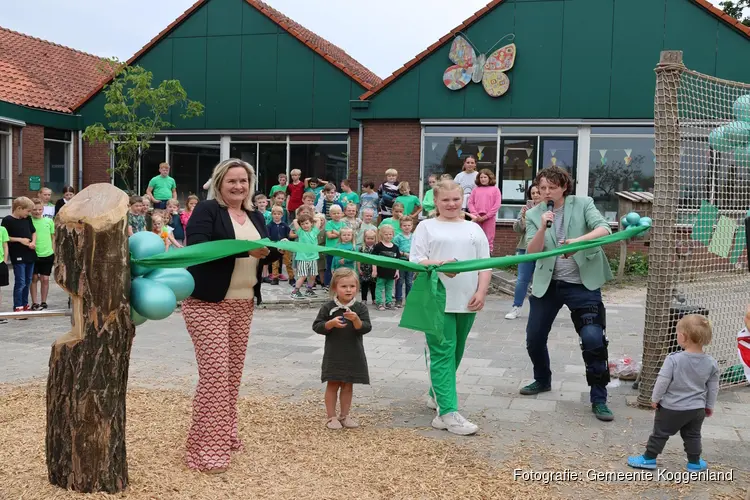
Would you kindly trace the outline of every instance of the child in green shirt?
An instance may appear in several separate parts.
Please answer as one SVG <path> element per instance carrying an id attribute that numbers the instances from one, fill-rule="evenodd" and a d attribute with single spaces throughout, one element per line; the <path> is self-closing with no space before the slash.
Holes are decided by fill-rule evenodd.
<path id="1" fill-rule="evenodd" d="M 339 249 L 354 251 L 355 249 L 353 240 L 354 238 L 354 233 L 352 229 L 346 226 L 341 228 L 340 233 L 339 240 L 335 247 Z M 352 269 L 356 269 L 356 265 L 354 260 L 347 259 L 336 256 L 333 256 L 332 270 L 335 271 L 336 269 L 344 267 Z"/>
<path id="2" fill-rule="evenodd" d="M 319 252 L 312 252 L 296 252 L 295 257 L 296 268 L 295 270 L 297 278 L 294 289 L 291 295 L 291 299 L 301 299 L 305 297 L 300 290 L 303 284 L 307 281 L 306 297 L 316 297 L 316 295 L 312 288 L 318 273 L 317 264 Z M 303 213 L 296 219 L 300 229 L 296 232 L 297 238 L 299 243 L 317 246 L 320 229 L 314 226 L 313 217 L 307 213 Z"/>
<path id="3" fill-rule="evenodd" d="M 8 244 L 9 240 L 9 236 L 6 227 L 0 226 L 0 306 L 2 302 L 2 298 L 1 287 L 9 285 L 9 272 L 8 268 L 9 260 Z M 0 324 L 6 324 L 8 320 L 0 319 Z"/>
<path id="4" fill-rule="evenodd" d="M 170 168 L 168 163 L 164 162 L 159 165 L 159 171 L 160 175 L 153 177 L 149 182 L 146 195 L 153 203 L 154 209 L 166 209 L 166 201 L 177 198 L 176 182 L 173 178 L 169 176 Z"/>
<path id="5" fill-rule="evenodd" d="M 341 204 L 345 207 L 349 204 L 353 204 L 357 206 L 360 204 L 360 199 L 358 194 L 351 189 L 349 181 L 345 179 L 340 182 L 341 192 L 339 200 Z"/>
<path id="6" fill-rule="evenodd" d="M 287 187 L 287 177 L 285 173 L 281 173 L 278 177 L 279 184 L 272 187 L 268 196 L 273 199 L 276 192 L 279 191 L 286 193 Z"/>
<path id="7" fill-rule="evenodd" d="M 343 215 L 343 211 L 339 205 L 332 205 L 329 210 L 329 214 L 332 219 L 327 221 L 325 226 L 326 236 L 326 247 L 336 247 L 340 236 L 340 232 L 343 227 L 345 227 L 345 223 L 342 219 Z M 324 286 L 328 288 L 332 275 L 332 267 L 333 255 L 326 255 L 326 268 L 324 276 Z"/>
<path id="8" fill-rule="evenodd" d="M 35 311 L 48 309 L 46 301 L 49 293 L 49 285 L 50 277 L 54 263 L 54 253 L 53 244 L 54 224 L 53 220 L 44 216 L 44 205 L 39 198 L 32 200 L 34 203 L 34 208 L 31 213 L 32 217 L 32 222 L 36 232 L 36 245 L 35 249 L 37 257 L 34 267 L 30 291 L 32 302 L 31 310 Z M 41 282 L 41 299 L 38 303 L 37 298 L 39 298 L 37 285 Z"/>
<path id="9" fill-rule="evenodd" d="M 394 231 L 394 235 L 397 235 L 401 233 L 400 220 L 403 216 L 404 212 L 404 206 L 399 202 L 394 202 L 392 206 L 392 216 L 381 221 L 380 225 L 378 227 L 380 228 L 384 226 L 391 226 Z"/>
<path id="10" fill-rule="evenodd" d="M 433 217 L 436 209 L 434 201 L 434 188 L 438 181 L 438 177 L 437 174 L 431 174 L 428 178 L 428 183 L 430 188 L 425 194 L 422 201 L 422 205 L 423 215 L 425 218 L 429 218 Z"/>
<path id="11" fill-rule="evenodd" d="M 409 183 L 403 180 L 399 185 L 398 188 L 400 195 L 394 201 L 402 204 L 404 208 L 404 216 L 411 217 L 415 217 L 421 209 L 421 204 L 418 197 L 411 194 Z"/>

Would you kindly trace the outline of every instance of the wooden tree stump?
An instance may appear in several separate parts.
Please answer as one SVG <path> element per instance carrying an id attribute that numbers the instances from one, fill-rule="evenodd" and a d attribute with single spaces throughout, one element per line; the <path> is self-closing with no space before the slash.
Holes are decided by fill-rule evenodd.
<path id="1" fill-rule="evenodd" d="M 130 352 L 135 330 L 129 313 L 130 275 L 127 225 L 128 195 L 111 184 L 95 184 L 84 189 L 63 207 L 55 221 L 56 262 L 55 277 L 57 284 L 69 293 L 72 299 L 72 330 L 54 341 L 50 358 L 46 398 L 47 409 L 46 454 L 49 481 L 54 485 L 82 492 L 120 492 L 129 485 L 125 443 L 126 395 Z"/>

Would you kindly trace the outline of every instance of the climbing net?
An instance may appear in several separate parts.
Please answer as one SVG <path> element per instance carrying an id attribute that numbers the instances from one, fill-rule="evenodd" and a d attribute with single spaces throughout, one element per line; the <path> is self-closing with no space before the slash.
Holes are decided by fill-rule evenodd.
<path id="1" fill-rule="evenodd" d="M 706 315 L 713 325 L 713 340 L 705 350 L 719 362 L 722 388 L 746 382 L 738 356 L 737 333 L 743 326 L 744 311 L 750 300 L 750 288 L 744 223 L 750 207 L 750 85 L 718 79 L 684 68 L 679 54 L 672 60 L 665 54 L 657 70 L 657 84 L 655 100 L 655 153 L 654 222 L 649 252 L 650 266 L 646 312 L 646 325 L 639 402 L 647 403 L 656 377 L 666 355 L 678 350 L 675 325 L 683 315 L 695 313 Z"/>

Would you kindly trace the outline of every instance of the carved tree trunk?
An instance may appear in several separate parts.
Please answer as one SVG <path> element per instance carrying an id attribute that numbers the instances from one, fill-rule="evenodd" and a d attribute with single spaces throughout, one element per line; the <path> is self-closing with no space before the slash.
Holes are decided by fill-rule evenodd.
<path id="1" fill-rule="evenodd" d="M 58 284 L 72 296 L 72 330 L 56 340 L 52 347 L 47 388 L 46 458 L 50 483 L 58 486 L 82 492 L 120 492 L 129 485 L 125 443 L 126 395 L 130 351 L 135 330 L 129 315 L 130 272 L 127 228 L 128 196 L 110 184 L 96 184 L 86 188 L 67 203 L 57 216 L 55 224 L 56 259 L 55 278 Z"/>

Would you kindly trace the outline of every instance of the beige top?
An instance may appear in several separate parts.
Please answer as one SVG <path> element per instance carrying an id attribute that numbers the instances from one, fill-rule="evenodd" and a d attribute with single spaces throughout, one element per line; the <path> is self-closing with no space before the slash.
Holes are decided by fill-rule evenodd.
<path id="1" fill-rule="evenodd" d="M 225 299 L 254 299 L 254 292 L 253 288 L 257 282 L 257 272 L 258 260 L 254 257 L 250 256 L 247 258 L 239 258 L 235 260 L 235 265 L 228 290 Z M 235 233 L 235 239 L 250 241 L 260 239 L 260 235 L 255 227 L 249 217 L 248 217 L 243 224 L 238 224 L 232 217 L 232 222 Z"/>

